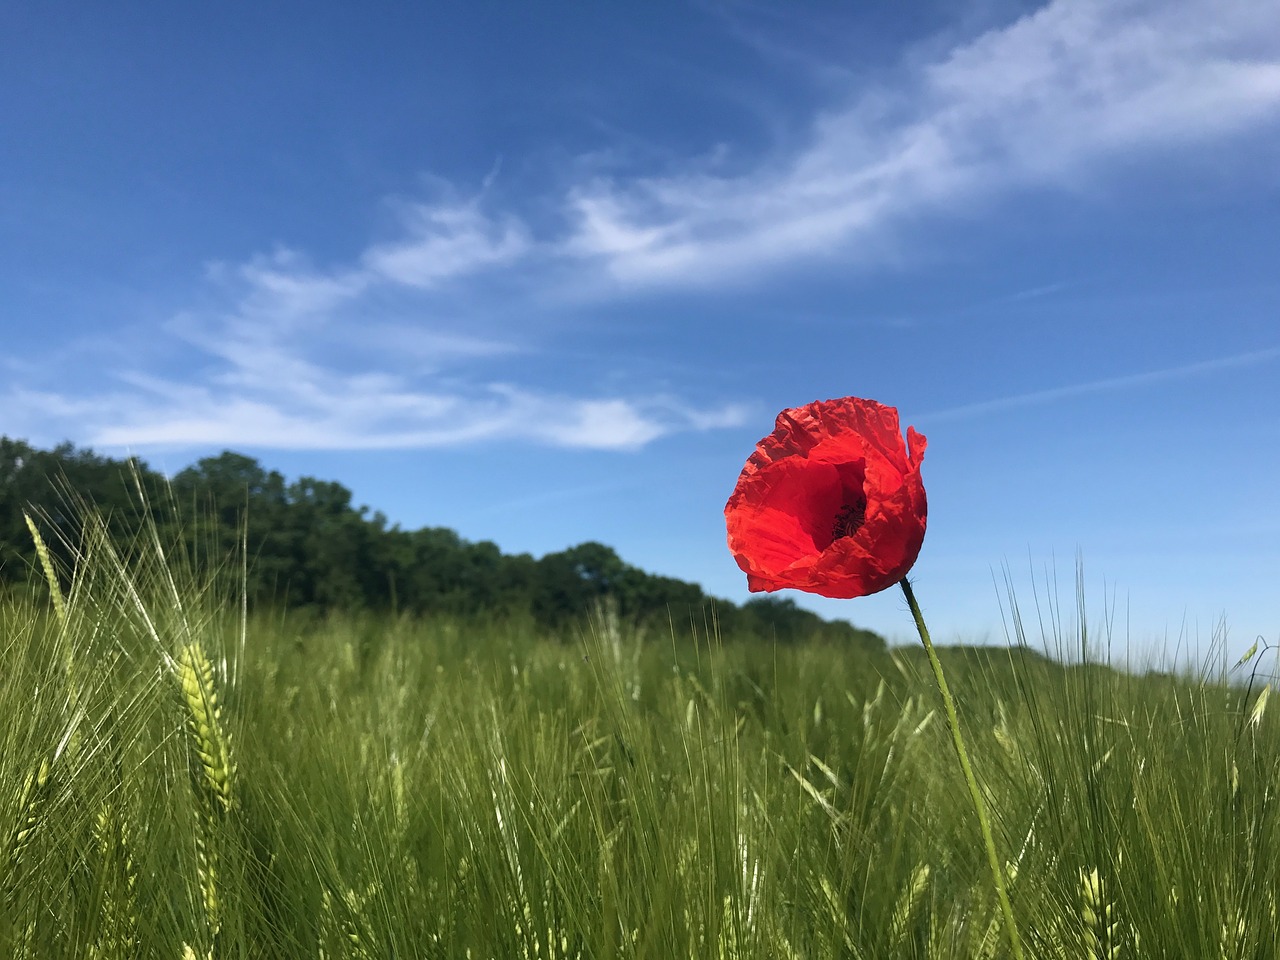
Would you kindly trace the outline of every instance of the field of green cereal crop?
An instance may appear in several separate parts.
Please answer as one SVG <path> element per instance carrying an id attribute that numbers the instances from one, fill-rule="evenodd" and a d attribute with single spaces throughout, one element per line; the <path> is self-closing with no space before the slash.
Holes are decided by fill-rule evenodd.
<path id="1" fill-rule="evenodd" d="M 0 613 L 0 948 L 7 957 L 305 958 L 998 958 L 1010 951 L 971 811 L 921 650 L 855 658 L 834 644 L 781 647 L 718 636 L 714 624 L 677 624 L 661 634 L 624 625 L 605 608 L 571 635 L 543 636 L 521 621 L 248 616 L 236 601 L 234 568 L 204 579 L 155 537 L 122 547 L 100 534 L 85 541 L 73 578 L 8 594 Z M 1280 744 L 1259 661 L 1202 677 L 1140 676 L 1100 666 L 1063 666 L 1030 650 L 1043 640 L 1077 656 L 1084 637 L 1035 633 L 1010 649 L 942 650 L 1005 865 L 1014 914 L 1028 955 L 1041 958 L 1259 958 L 1276 956 Z"/>

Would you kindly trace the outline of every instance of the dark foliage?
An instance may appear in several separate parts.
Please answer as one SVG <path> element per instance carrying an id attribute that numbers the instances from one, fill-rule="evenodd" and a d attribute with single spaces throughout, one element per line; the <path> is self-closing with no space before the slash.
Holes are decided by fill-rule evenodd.
<path id="1" fill-rule="evenodd" d="M 817 640 L 845 643 L 862 650 L 884 649 L 882 637 L 842 622 L 829 622 L 785 599 L 762 597 L 740 605 L 706 596 L 698 585 L 651 574 L 625 563 L 612 548 L 592 541 L 536 559 L 527 554 L 508 555 L 492 542 L 470 543 L 443 526 L 405 531 L 378 512 L 352 505 L 351 492 L 338 483 L 305 477 L 291 483 L 256 460 L 230 451 L 201 460 L 166 481 L 140 461 L 114 460 L 65 444 L 45 452 L 20 441 L 0 437 L 0 584 L 34 578 L 34 547 L 22 516 L 24 508 L 46 528 L 45 538 L 69 563 L 79 538 L 80 503 L 92 503 L 123 544 L 137 528 L 142 501 L 162 533 L 200 563 L 218 563 L 236 555 L 243 536 L 248 553 L 247 589 L 251 604 L 297 608 L 390 610 L 496 616 L 531 616 L 545 629 L 560 629 L 606 599 L 629 623 L 716 624 L 724 638 L 757 637 L 786 643 Z"/>

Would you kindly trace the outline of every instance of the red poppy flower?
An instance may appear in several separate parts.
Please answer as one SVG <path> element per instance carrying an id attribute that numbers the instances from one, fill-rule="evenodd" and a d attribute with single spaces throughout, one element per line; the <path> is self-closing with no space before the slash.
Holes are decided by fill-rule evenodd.
<path id="1" fill-rule="evenodd" d="M 901 580 L 916 560 L 925 534 L 927 506 L 920 470 L 927 439 L 909 427 L 905 450 L 897 410 L 870 400 L 849 398 L 816 402 L 779 413 L 773 433 L 761 440 L 746 464 L 725 509 L 729 548 L 746 575 L 752 592 L 792 588 L 833 598 L 849 598 L 876 593 Z"/>

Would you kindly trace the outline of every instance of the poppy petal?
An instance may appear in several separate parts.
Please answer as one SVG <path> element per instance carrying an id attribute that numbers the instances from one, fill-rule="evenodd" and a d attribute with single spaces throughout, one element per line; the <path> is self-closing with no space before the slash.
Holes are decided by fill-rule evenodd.
<path id="1" fill-rule="evenodd" d="M 876 593 L 901 579 L 914 563 L 923 542 L 928 508 L 920 472 L 926 438 L 910 427 L 904 446 L 897 410 L 869 400 L 845 397 L 785 410 L 778 415 L 773 433 L 761 440 L 745 465 L 725 509 L 729 547 L 753 591 L 770 591 L 789 587 L 825 596 L 846 598 Z"/>

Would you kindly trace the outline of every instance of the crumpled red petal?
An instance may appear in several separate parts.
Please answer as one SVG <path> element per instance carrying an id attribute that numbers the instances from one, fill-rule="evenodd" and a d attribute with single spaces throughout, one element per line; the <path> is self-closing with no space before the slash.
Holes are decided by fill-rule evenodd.
<path id="1" fill-rule="evenodd" d="M 779 413 L 773 433 L 761 440 L 745 465 L 725 509 L 729 547 L 754 592 L 793 588 L 829 597 L 848 598 L 873 594 L 902 580 L 916 560 L 923 541 L 927 517 L 927 503 L 920 471 L 927 439 L 910 427 L 904 447 L 897 409 L 868 400 L 853 397 L 816 402 Z M 849 535 L 835 536 L 838 516 L 854 503 L 865 503 L 862 524 Z"/>

